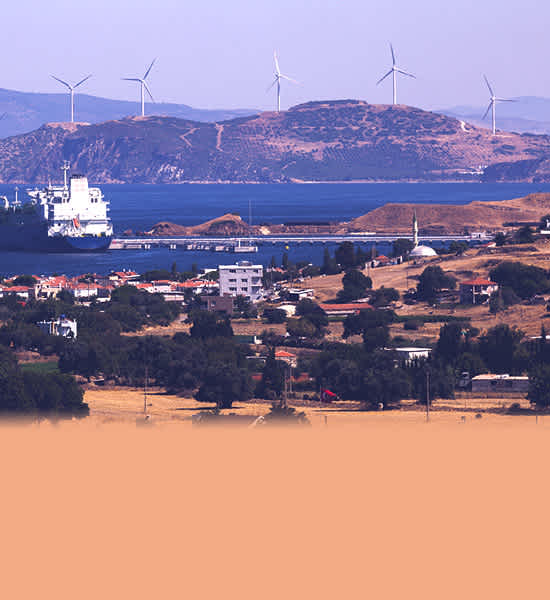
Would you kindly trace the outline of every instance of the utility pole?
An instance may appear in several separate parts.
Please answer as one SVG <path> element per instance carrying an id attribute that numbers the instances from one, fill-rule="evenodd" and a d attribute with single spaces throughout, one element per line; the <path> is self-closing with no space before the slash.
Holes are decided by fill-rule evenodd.
<path id="1" fill-rule="evenodd" d="M 430 376 L 429 369 L 427 369 L 426 372 L 426 422 L 429 422 L 430 418 Z"/>
<path id="2" fill-rule="evenodd" d="M 144 393 L 144 415 L 147 415 L 147 406 L 148 376 L 148 366 L 146 363 L 145 368 L 145 372 Z"/>

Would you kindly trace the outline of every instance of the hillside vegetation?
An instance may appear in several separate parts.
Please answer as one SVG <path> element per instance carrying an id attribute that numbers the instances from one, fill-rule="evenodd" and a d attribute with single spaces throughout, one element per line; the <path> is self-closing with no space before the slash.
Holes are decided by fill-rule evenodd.
<path id="1" fill-rule="evenodd" d="M 471 180 L 477 177 L 470 173 L 480 165 L 494 165 L 505 162 L 540 161 L 550 156 L 550 137 L 512 134 L 504 134 L 494 137 L 488 131 L 442 115 L 404 106 L 373 105 L 360 101 L 309 102 L 280 113 L 271 112 L 215 123 L 196 122 L 170 117 L 137 117 L 91 125 L 48 124 L 31 133 L 0 141 L 0 182 L 44 182 L 57 173 L 62 160 L 69 160 L 75 170 L 86 173 L 93 182 L 174 183 L 200 181 L 270 182 L 380 180 Z"/>

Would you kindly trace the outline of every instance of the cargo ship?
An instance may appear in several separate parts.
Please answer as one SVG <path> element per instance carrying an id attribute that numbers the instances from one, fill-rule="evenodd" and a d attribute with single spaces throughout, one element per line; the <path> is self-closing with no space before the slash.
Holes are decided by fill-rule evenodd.
<path id="1" fill-rule="evenodd" d="M 66 162 L 63 166 L 63 185 L 49 185 L 42 189 L 27 190 L 28 199 L 24 202 L 15 201 L 11 203 L 5 196 L 0 197 L 0 250 L 15 250 L 49 252 L 100 252 L 109 249 L 113 235 L 113 228 L 109 215 L 109 202 L 105 200 L 100 188 L 89 187 L 86 176 L 74 174 L 68 177 L 69 166 Z"/>

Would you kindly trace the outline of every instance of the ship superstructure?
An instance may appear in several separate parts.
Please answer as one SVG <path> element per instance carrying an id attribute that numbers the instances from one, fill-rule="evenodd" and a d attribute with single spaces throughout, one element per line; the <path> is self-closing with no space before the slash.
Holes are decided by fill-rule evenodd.
<path id="1" fill-rule="evenodd" d="M 49 185 L 42 189 L 26 190 L 31 201 L 22 204 L 17 201 L 12 204 L 3 198 L 4 207 L 0 215 L 0 248 L 54 251 L 98 251 L 105 250 L 109 247 L 113 234 L 113 227 L 108 215 L 109 205 L 99 188 L 89 187 L 86 176 L 73 174 L 68 180 L 68 164 L 63 165 L 64 180 L 63 185 Z"/>

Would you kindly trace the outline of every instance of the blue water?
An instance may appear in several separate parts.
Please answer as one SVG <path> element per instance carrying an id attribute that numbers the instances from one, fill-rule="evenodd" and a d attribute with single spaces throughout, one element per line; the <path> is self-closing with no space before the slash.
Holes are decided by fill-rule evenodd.
<path id="1" fill-rule="evenodd" d="M 550 184 L 339 184 L 253 185 L 249 184 L 173 185 L 101 185 L 105 195 L 111 202 L 111 214 L 117 235 L 130 228 L 135 231 L 146 230 L 159 221 L 170 221 L 187 225 L 197 224 L 228 212 L 237 213 L 248 220 L 249 202 L 252 206 L 252 222 L 257 224 L 266 222 L 279 223 L 291 221 L 346 221 L 361 215 L 379 206 L 392 202 L 465 204 L 475 200 L 484 201 L 509 199 L 524 196 L 533 192 L 550 192 Z M 80 254 L 76 255 L 10 252 L 0 252 L 0 275 L 9 276 L 22 273 L 47 274 L 60 273 L 72 275 L 88 272 L 106 273 L 112 269 L 129 268 L 139 271 L 160 268 L 169 268 L 174 261 L 180 270 L 190 269 L 193 262 L 200 267 L 212 267 L 233 262 L 236 255 L 163 249 L 153 249 L 148 251 L 110 251 L 103 254 Z M 288 250 L 290 260 L 305 260 L 320 264 L 322 259 L 323 245 L 292 245 Z M 240 259 L 250 259 L 266 265 L 274 255 L 279 262 L 285 249 L 281 246 L 264 245 L 254 255 L 239 255 Z M 14 186 L 0 185 L 0 194 L 13 198 Z M 378 246 L 381 252 L 388 252 L 388 247 Z"/>

